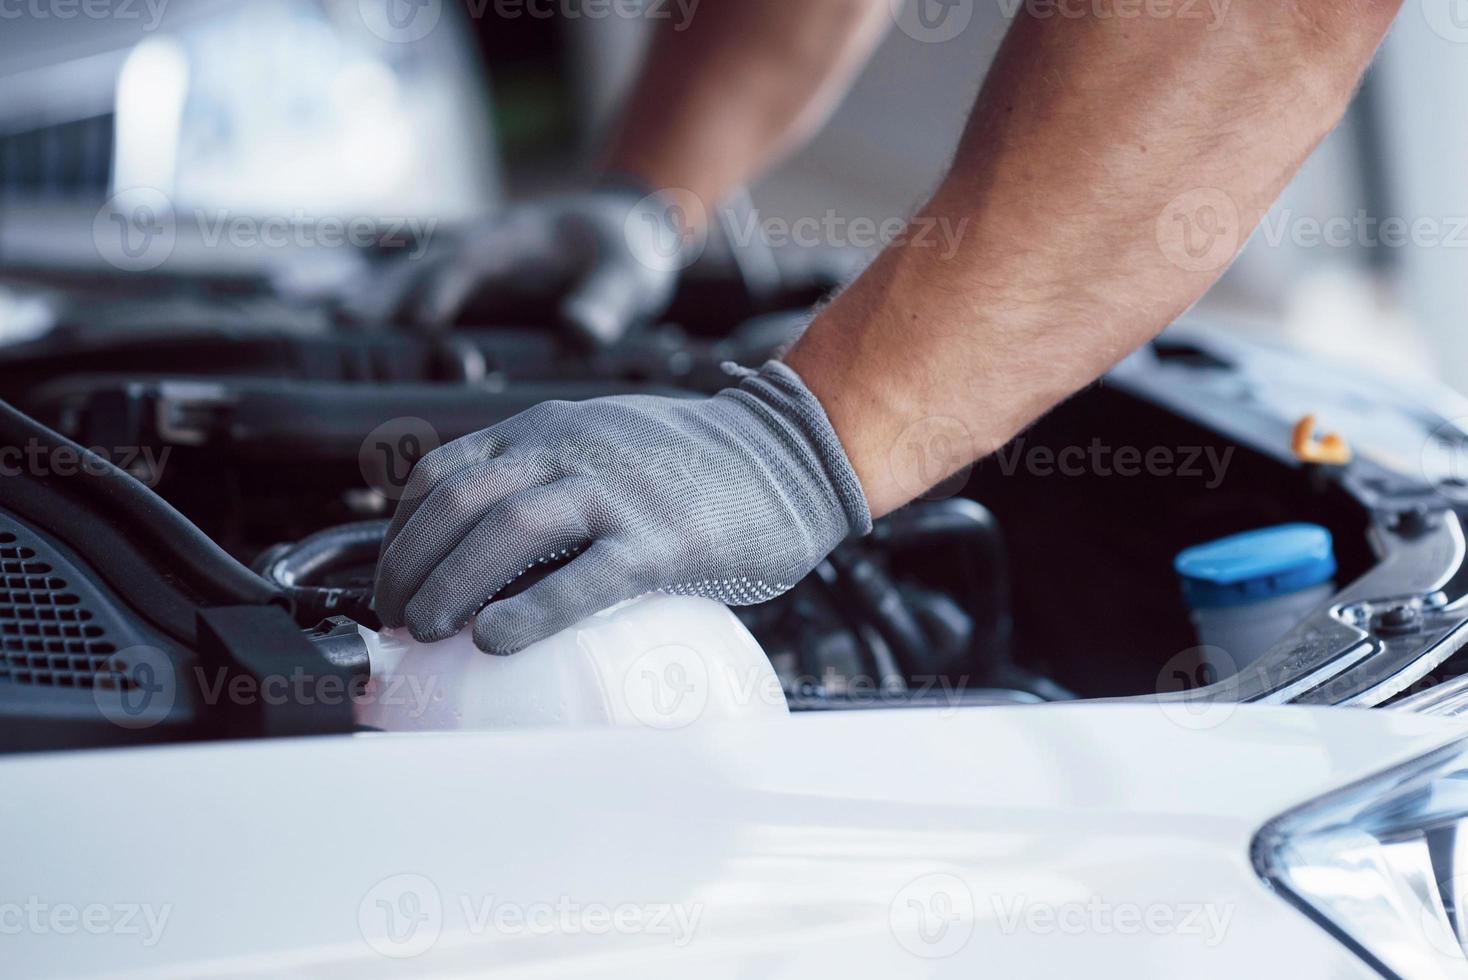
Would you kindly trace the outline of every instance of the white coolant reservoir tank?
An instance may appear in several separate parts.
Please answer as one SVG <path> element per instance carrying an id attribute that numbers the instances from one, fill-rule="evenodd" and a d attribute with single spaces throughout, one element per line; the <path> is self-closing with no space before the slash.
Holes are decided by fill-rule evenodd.
<path id="1" fill-rule="evenodd" d="M 441 644 L 418 644 L 404 631 L 362 631 L 370 656 L 371 680 L 357 707 L 358 722 L 389 732 L 497 730 L 555 726 L 638 726 L 673 730 L 707 722 L 787 718 L 788 709 L 778 677 L 757 641 L 726 607 L 705 599 L 654 594 L 609 609 L 512 657 L 492 657 L 475 649 L 469 630 Z"/>

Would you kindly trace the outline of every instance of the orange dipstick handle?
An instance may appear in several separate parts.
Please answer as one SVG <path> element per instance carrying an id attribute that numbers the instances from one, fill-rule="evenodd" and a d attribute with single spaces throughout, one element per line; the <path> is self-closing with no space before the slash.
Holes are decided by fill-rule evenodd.
<path id="1" fill-rule="evenodd" d="M 1348 465 L 1353 457 L 1352 451 L 1347 443 L 1339 434 L 1331 433 L 1316 437 L 1316 416 L 1310 414 L 1301 419 L 1294 428 L 1292 440 L 1292 449 L 1297 458 L 1304 462 L 1331 465 Z"/>

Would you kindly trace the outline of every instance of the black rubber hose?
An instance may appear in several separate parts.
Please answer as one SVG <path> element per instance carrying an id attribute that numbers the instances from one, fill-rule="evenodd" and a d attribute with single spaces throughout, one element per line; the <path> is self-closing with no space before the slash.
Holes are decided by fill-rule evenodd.
<path id="1" fill-rule="evenodd" d="M 930 677 L 937 673 L 936 667 L 928 662 L 927 652 L 929 645 L 921 626 L 893 581 L 872 559 L 844 548 L 838 548 L 828 559 L 840 578 L 836 589 L 854 608 L 855 613 L 875 627 L 890 647 L 900 669 L 897 675 L 905 682 L 921 676 Z M 880 683 L 888 683 L 888 673 L 879 662 Z"/>
<path id="2" fill-rule="evenodd" d="M 294 544 L 275 546 L 256 559 L 255 568 L 260 575 L 291 598 L 296 607 L 298 623 L 309 626 L 333 616 L 347 616 L 372 628 L 380 625 L 372 606 L 373 590 L 370 584 L 357 587 L 322 585 L 322 577 L 356 566 L 375 566 L 389 522 L 380 520 L 343 525 L 320 531 Z"/>
<path id="3" fill-rule="evenodd" d="M 289 599 L 228 554 L 196 526 L 145 485 L 98 454 L 49 429 L 0 400 L 0 504 L 67 544 L 91 565 L 122 598 L 166 632 L 189 643 L 195 638 L 197 609 L 216 606 L 276 604 L 289 607 Z M 40 457 L 46 464 L 31 466 L 24 461 Z"/>
<path id="4" fill-rule="evenodd" d="M 928 546 L 960 545 L 967 583 L 962 595 L 962 603 L 994 648 L 986 651 L 994 665 L 1008 663 L 1011 628 L 1010 583 L 1007 556 L 1002 531 L 992 513 L 976 501 L 965 498 L 952 499 L 915 504 L 889 515 L 874 527 L 872 540 L 879 545 L 899 550 Z"/>

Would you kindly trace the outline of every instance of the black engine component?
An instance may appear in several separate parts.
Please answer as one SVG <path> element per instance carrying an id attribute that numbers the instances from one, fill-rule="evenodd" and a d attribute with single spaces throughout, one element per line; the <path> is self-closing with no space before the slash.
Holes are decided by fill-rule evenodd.
<path id="1" fill-rule="evenodd" d="M 381 535 L 401 483 L 422 452 L 540 402 L 634 392 L 699 395 L 726 385 L 721 361 L 757 364 L 793 338 L 805 316 L 798 310 L 749 321 L 725 338 L 708 324 L 645 329 L 611 351 L 572 351 L 545 330 L 463 328 L 428 336 L 360 324 L 134 323 L 124 330 L 69 324 L 45 338 L 0 350 L 0 395 L 83 444 L 137 450 L 133 479 L 9 408 L 0 410 L 0 467 L 33 451 L 92 475 L 29 468 L 1 482 L 0 546 L 5 588 L 0 614 L 0 748 L 351 729 L 350 713 L 340 701 L 315 712 L 220 701 L 219 675 L 248 689 L 300 672 L 332 685 L 358 683 L 364 668 L 357 624 L 378 625 L 369 600 Z M 1163 663 L 1196 643 L 1170 564 L 1179 548 L 1226 534 L 1299 519 L 1328 526 L 1361 623 L 1339 621 L 1328 609 L 1310 637 L 1347 643 L 1368 625 L 1384 653 L 1423 680 L 1427 669 L 1462 670 L 1461 657 L 1444 663 L 1460 620 L 1456 610 L 1425 609 L 1408 623 L 1389 619 L 1392 603 L 1454 573 L 1452 550 L 1414 536 L 1450 540 L 1460 529 L 1461 488 L 1378 465 L 1366 451 L 1345 471 L 1305 467 L 1290 455 L 1288 406 L 1310 403 L 1360 441 L 1366 391 L 1398 425 L 1386 448 L 1400 450 L 1402 426 L 1429 436 L 1442 422 L 1411 398 L 1318 378 L 1295 358 L 1200 330 L 1160 341 L 1054 411 L 972 473 L 950 500 L 917 503 L 880 521 L 869 539 L 845 544 L 787 596 L 736 611 L 771 656 L 794 708 L 815 710 L 1156 695 Z M 101 708 L 117 690 L 140 704 L 174 678 L 166 714 L 128 728 Z M 1311 659 L 1280 649 L 1281 685 L 1295 684 L 1294 669 L 1333 654 Z M 1055 463 L 1078 453 L 1110 461 L 1062 472 Z M 1121 473 L 1123 453 L 1148 462 Z M 1194 476 L 1199 458 L 1219 464 Z M 1302 688 L 1296 699 L 1330 699 Z"/>
<path id="2" fill-rule="evenodd" d="M 294 544 L 280 544 L 266 550 L 253 562 L 253 568 L 265 579 L 278 587 L 294 601 L 298 623 L 311 624 L 342 615 L 377 630 L 381 625 L 372 606 L 373 580 L 378 557 L 388 521 L 368 521 L 326 529 Z"/>
<path id="3" fill-rule="evenodd" d="M 350 701 L 327 704 L 321 689 L 345 682 L 345 672 L 325 659 L 291 623 L 289 598 L 228 556 L 169 505 L 107 461 L 0 403 L 0 553 L 0 751 L 95 746 L 254 734 L 300 734 L 351 730 Z M 303 696 L 273 697 L 267 689 L 287 679 L 307 688 L 315 709 L 305 712 Z"/>

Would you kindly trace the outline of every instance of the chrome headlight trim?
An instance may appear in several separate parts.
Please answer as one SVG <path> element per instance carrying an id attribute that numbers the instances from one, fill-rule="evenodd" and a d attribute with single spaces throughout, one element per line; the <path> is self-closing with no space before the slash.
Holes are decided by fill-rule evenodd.
<path id="1" fill-rule="evenodd" d="M 1468 795 L 1456 786 L 1436 800 L 1432 791 L 1455 776 L 1468 781 L 1468 738 L 1459 736 L 1441 747 L 1313 799 L 1269 822 L 1256 834 L 1251 850 L 1253 863 L 1264 884 L 1327 931 L 1388 980 L 1426 980 L 1430 977 L 1468 977 L 1468 902 L 1442 902 L 1444 884 L 1456 898 L 1456 888 L 1468 885 L 1468 836 L 1462 850 L 1463 869 L 1442 879 L 1436 862 L 1417 870 L 1430 870 L 1436 877 L 1426 882 L 1428 895 L 1414 890 L 1408 899 L 1440 903 L 1433 911 L 1442 912 L 1454 926 L 1461 959 L 1431 937 L 1426 920 L 1395 922 L 1402 931 L 1398 939 L 1415 940 L 1426 957 L 1442 960 L 1441 968 L 1431 975 L 1403 968 L 1403 959 L 1411 959 L 1409 945 L 1401 942 L 1394 947 L 1372 928 L 1390 922 L 1390 917 L 1355 915 L 1332 902 L 1332 896 L 1301 884 L 1301 871 L 1334 872 L 1337 881 L 1351 874 L 1367 885 L 1372 871 L 1352 868 L 1349 863 L 1370 840 L 1383 857 L 1415 831 L 1425 838 L 1460 825 L 1468 835 Z M 1331 869 L 1299 863 L 1303 856 L 1325 859 L 1333 844 L 1340 862 Z M 1389 878 L 1374 884 L 1401 884 Z M 1389 860 L 1380 863 L 1390 869 L 1395 863 Z"/>

